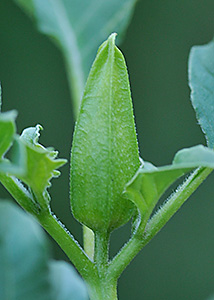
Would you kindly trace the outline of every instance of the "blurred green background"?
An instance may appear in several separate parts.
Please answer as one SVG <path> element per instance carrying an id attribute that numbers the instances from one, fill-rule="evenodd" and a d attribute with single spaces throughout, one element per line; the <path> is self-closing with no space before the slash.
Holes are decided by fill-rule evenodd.
<path id="1" fill-rule="evenodd" d="M 206 43 L 212 39 L 214 32 L 214 0 L 166 0 L 162 1 L 140 0 L 137 5 L 135 12 L 124 41 L 120 47 L 125 55 L 129 70 L 141 156 L 157 165 L 169 164 L 177 150 L 205 142 L 189 100 L 189 91 L 187 79 L 187 64 L 189 51 L 192 45 Z M 10 0 L 0 0 L 0 79 L 3 89 L 3 112 L 14 108 L 19 112 L 17 126 L 19 134 L 26 127 L 41 123 L 45 129 L 40 140 L 45 146 L 53 146 L 60 152 L 59 156 L 69 158 L 74 122 L 71 103 L 64 65 L 61 54 L 48 38 L 38 33 L 32 23 L 21 10 Z M 208 179 L 149 245 L 140 253 L 126 270 L 119 281 L 119 299 L 167 300 L 186 299 L 203 300 L 214 292 L 214 191 L 213 183 L 214 175 L 211 175 Z M 62 170 L 61 178 L 52 181 L 53 185 L 50 191 L 53 199 L 52 207 L 57 215 L 81 242 L 81 228 L 70 213 L 68 179 L 69 163 Z M 129 234 L 129 226 L 124 227 L 113 234 L 111 250 L 114 254 L 125 241 Z M 67 259 L 53 241 L 53 256 L 59 259 Z M 1 198 L 10 197 L 1 187 Z"/>

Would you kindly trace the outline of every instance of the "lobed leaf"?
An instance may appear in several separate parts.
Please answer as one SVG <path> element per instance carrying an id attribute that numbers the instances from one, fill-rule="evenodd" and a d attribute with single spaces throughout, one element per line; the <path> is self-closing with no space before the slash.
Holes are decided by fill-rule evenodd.
<path id="1" fill-rule="evenodd" d="M 136 0 L 75 0 L 70 1 L 66 0 L 15 0 L 15 2 L 27 12 L 36 21 L 38 29 L 43 33 L 51 37 L 60 48 L 64 56 L 67 66 L 68 75 L 72 85 L 72 91 L 75 98 L 80 101 L 87 76 L 91 65 L 98 47 L 105 39 L 111 33 L 115 31 L 119 33 L 121 38 L 125 31 L 133 12 L 134 7 Z"/>
<path id="2" fill-rule="evenodd" d="M 121 195 L 125 185 L 132 177 L 135 173 L 140 165 L 136 135 L 128 77 L 125 62 L 122 54 L 115 45 L 115 34 L 112 34 L 107 41 L 100 46 L 98 53 L 88 78 L 83 98 L 79 115 L 75 129 L 71 155 L 71 201 L 72 211 L 77 220 L 94 230 L 112 230 L 122 225 L 128 221 L 132 214 L 133 206 L 130 202 L 125 200 Z"/>
<path id="3" fill-rule="evenodd" d="M 58 262 L 53 261 L 49 262 L 49 254 L 47 242 L 44 234 L 42 230 L 35 220 L 13 204 L 4 200 L 0 200 L 0 265 L 0 299 L 33 300 L 78 300 L 88 300 L 87 291 L 84 283 L 72 266 L 65 262 Z"/>
<path id="4" fill-rule="evenodd" d="M 211 148 L 214 148 L 214 41 L 211 41 L 209 44 L 201 46 L 195 46 L 191 49 L 189 61 L 189 82 L 191 90 L 191 100 L 194 108 L 196 112 L 196 116 L 203 131 L 206 137 L 208 146 Z"/>
<path id="5" fill-rule="evenodd" d="M 146 223 L 152 212 L 155 206 L 162 195 L 169 187 L 173 183 L 180 177 L 184 175 L 194 169 L 201 166 L 203 167 L 214 168 L 214 151 L 208 148 L 200 145 L 186 149 L 180 150 L 175 156 L 172 165 L 161 167 L 155 167 L 150 164 L 145 163 L 145 165 L 141 168 L 140 168 L 132 179 L 127 185 L 124 194 L 129 199 L 134 202 L 140 212 L 141 218 Z"/>

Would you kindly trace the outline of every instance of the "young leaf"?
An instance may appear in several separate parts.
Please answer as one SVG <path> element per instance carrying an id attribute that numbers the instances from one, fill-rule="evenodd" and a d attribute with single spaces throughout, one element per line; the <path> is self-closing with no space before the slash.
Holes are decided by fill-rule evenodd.
<path id="1" fill-rule="evenodd" d="M 200 145 L 186 149 L 180 150 L 175 156 L 172 165 L 157 168 L 151 166 L 150 164 L 148 168 L 146 163 L 143 168 L 140 168 L 130 182 L 127 184 L 124 195 L 134 202 L 138 208 L 141 216 L 141 220 L 143 220 L 145 224 L 150 216 L 154 208 L 161 196 L 166 190 L 169 186 L 179 178 L 192 170 L 200 166 L 214 169 L 214 151 L 208 148 Z"/>
<path id="2" fill-rule="evenodd" d="M 137 170 L 140 164 L 135 129 L 129 85 L 127 72 L 125 62 L 122 54 L 115 45 L 115 34 L 112 34 L 107 41 L 100 46 L 98 53 L 89 75 L 86 86 L 83 98 L 79 116 L 75 129 L 71 157 L 71 204 L 73 213 L 77 220 L 94 230 L 112 230 L 120 226 L 128 221 L 132 214 L 133 208 L 132 203 L 120 196 L 126 183 L 130 180 Z"/>
<path id="3" fill-rule="evenodd" d="M 210 148 L 214 148 L 214 40 L 208 44 L 201 46 L 195 46 L 191 49 L 189 61 L 189 82 L 191 90 L 191 98 L 193 106 L 196 112 L 196 116 L 201 126 L 204 133 L 205 133 L 208 145 Z"/>
<path id="4" fill-rule="evenodd" d="M 25 10 L 30 16 L 34 18 L 40 31 L 52 38 L 62 51 L 67 65 L 67 70 L 72 86 L 72 92 L 74 96 L 74 101 L 76 101 L 76 112 L 78 111 L 79 105 L 86 79 L 97 49 L 100 44 L 111 32 L 116 31 L 122 36 L 128 24 L 133 11 L 136 0 L 75 0 L 70 1 L 64 0 L 15 0 L 15 2 Z"/>
<path id="5" fill-rule="evenodd" d="M 19 176 L 19 178 L 29 186 L 32 190 L 38 201 L 42 207 L 47 207 L 49 203 L 49 198 L 46 192 L 46 189 L 51 186 L 50 181 L 53 177 L 57 177 L 61 174 L 57 169 L 66 163 L 66 159 L 56 159 L 58 152 L 53 150 L 52 148 L 45 148 L 37 142 L 40 136 L 39 132 L 42 128 L 39 124 L 35 127 L 31 127 L 24 130 L 20 138 L 20 140 L 26 148 L 27 162 L 27 170 L 24 176 Z M 46 200 L 45 203 L 41 202 L 44 196 Z"/>

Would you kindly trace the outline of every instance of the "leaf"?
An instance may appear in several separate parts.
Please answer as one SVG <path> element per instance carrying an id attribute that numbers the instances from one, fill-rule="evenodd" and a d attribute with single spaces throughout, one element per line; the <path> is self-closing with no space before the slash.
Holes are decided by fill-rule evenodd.
<path id="1" fill-rule="evenodd" d="M 50 276 L 52 287 L 52 293 L 55 300 L 89 300 L 86 287 L 83 281 L 71 265 L 63 261 L 52 261 L 49 265 L 50 269 Z"/>
<path id="2" fill-rule="evenodd" d="M 6 153 L 7 153 L 13 144 L 14 142 L 16 130 L 15 120 L 17 115 L 17 111 L 10 111 L 8 112 L 0 113 L 0 173 L 9 173 L 13 175 L 23 175 L 24 171 L 25 156 L 23 147 L 21 146 L 19 142 L 15 141 L 15 144 L 14 149 L 15 147 L 19 156 L 13 157 L 12 156 L 12 161 L 5 158 Z M 0 87 L 0 109 L 1 107 L 1 85 Z"/>
<path id="3" fill-rule="evenodd" d="M 88 299 L 86 287 L 84 283 L 72 266 L 64 262 L 49 261 L 49 254 L 47 242 L 44 233 L 41 228 L 33 218 L 25 213 L 19 208 L 9 201 L 0 200 L 0 265 L 0 299 L 8 300 L 10 299 L 21 300 L 25 299 L 30 300 L 86 300 Z"/>
<path id="4" fill-rule="evenodd" d="M 23 181 L 30 187 L 37 198 L 37 201 L 42 201 L 42 196 L 40 200 L 40 195 L 45 196 L 46 200 L 45 204 L 40 202 L 40 205 L 46 207 L 49 203 L 49 198 L 46 193 L 46 189 L 51 186 L 50 180 L 54 177 L 58 177 L 61 173 L 57 169 L 66 163 L 66 159 L 56 159 L 58 152 L 53 150 L 52 148 L 45 148 L 37 142 L 40 136 L 39 132 L 42 128 L 39 124 L 35 127 L 31 127 L 24 130 L 20 138 L 20 140 L 26 148 L 27 162 L 27 170 L 24 176 L 18 176 Z"/>
<path id="5" fill-rule="evenodd" d="M 15 119 L 17 115 L 16 111 L 12 111 L 4 113 L 1 113 L 1 109 L 2 99 L 1 100 L 2 95 L 1 84 L 0 87 L 0 164 L 1 166 L 1 161 L 4 157 L 5 154 L 11 146 L 12 145 L 15 133 L 16 132 Z M 1 171 L 1 167 L 0 165 L 0 169 Z"/>
<path id="6" fill-rule="evenodd" d="M 20 143 L 19 139 L 15 135 L 12 147 L 10 151 L 12 153 L 10 156 L 10 161 L 9 159 L 3 158 L 0 162 L 0 172 L 2 173 L 6 173 L 10 175 L 19 176 L 24 176 L 24 175 L 26 171 L 26 155 L 25 148 L 22 143 Z"/>
<path id="7" fill-rule="evenodd" d="M 45 239 L 44 234 L 38 224 L 30 217 L 10 202 L 0 200 L 0 258 L 0 299 L 12 299 L 21 300 L 25 299 L 32 300 L 54 300 L 51 296 L 51 292 L 48 275 L 48 270 L 47 257 L 48 259 L 47 245 Z"/>
<path id="8" fill-rule="evenodd" d="M 206 136 L 208 147 L 214 148 L 214 40 L 208 44 L 201 46 L 195 46 L 191 49 L 189 61 L 189 82 L 191 90 L 191 98 L 193 106 L 196 112 L 196 116 L 203 131 Z"/>
<path id="9" fill-rule="evenodd" d="M 13 142 L 14 136 L 16 131 L 15 122 L 16 115 L 17 115 L 15 111 L 9 111 L 11 112 L 0 113 L 0 159 L 2 159 L 11 146 Z"/>
<path id="10" fill-rule="evenodd" d="M 15 0 L 15 2 L 27 12 L 36 21 L 38 29 L 43 33 L 52 38 L 62 51 L 66 62 L 69 80 L 72 81 L 72 92 L 77 102 L 80 101 L 87 76 L 91 65 L 98 47 L 106 38 L 111 32 L 118 32 L 121 38 L 131 18 L 136 0 L 75 0 L 70 1 L 66 0 Z"/>
<path id="11" fill-rule="evenodd" d="M 194 169 L 200 166 L 210 168 L 214 168 L 214 151 L 208 148 L 200 145 L 186 149 L 180 150 L 175 156 L 172 165 L 161 167 L 151 167 L 151 164 L 147 165 L 147 164 L 142 168 L 140 168 L 132 179 L 127 185 L 124 194 L 129 199 L 135 203 L 139 210 L 142 219 L 146 222 L 150 216 L 155 206 L 162 195 L 172 183 L 176 181 L 180 177 L 184 175 Z"/>
<path id="12" fill-rule="evenodd" d="M 132 177 L 135 173 L 140 165 L 136 135 L 132 107 L 128 77 L 125 62 L 122 54 L 115 45 L 115 34 L 112 34 L 107 41 L 100 46 L 98 53 L 88 78 L 81 106 L 79 117 L 75 129 L 71 157 L 71 201 L 72 211 L 77 220 L 94 230 L 112 230 L 126 223 L 132 215 L 133 205 L 124 199 L 121 195 L 125 185 Z"/>

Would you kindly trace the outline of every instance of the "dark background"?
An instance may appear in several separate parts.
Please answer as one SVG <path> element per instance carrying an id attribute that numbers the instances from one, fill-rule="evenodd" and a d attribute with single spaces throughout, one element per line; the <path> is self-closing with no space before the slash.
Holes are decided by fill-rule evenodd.
<path id="1" fill-rule="evenodd" d="M 214 0 L 166 0 L 162 1 L 142 0 L 139 1 L 125 39 L 120 47 L 125 55 L 129 70 L 141 156 L 157 165 L 169 164 L 177 150 L 205 142 L 204 138 L 198 125 L 189 98 L 189 91 L 187 79 L 187 64 L 189 51 L 192 45 L 207 43 L 212 39 L 214 32 Z M 74 120 L 64 65 L 60 51 L 44 36 L 39 34 L 31 22 L 19 8 L 10 0 L 0 0 L 0 78 L 3 89 L 3 112 L 15 108 L 18 112 L 17 127 L 19 134 L 26 127 L 41 123 L 44 128 L 40 141 L 46 146 L 53 146 L 60 151 L 60 157 L 69 157 Z M 171 300 L 182 299 L 205 300 L 214 290 L 214 199 L 213 174 L 208 179 L 156 237 L 135 259 L 122 276 L 119 282 L 119 299 Z M 62 169 L 62 176 L 57 180 L 53 180 L 51 191 L 53 198 L 52 207 L 58 216 L 81 242 L 81 228 L 70 214 L 68 191 L 68 180 L 69 164 Z M 111 250 L 113 254 L 125 240 L 128 235 L 128 226 L 113 233 Z M 53 243 L 53 256 L 58 259 L 66 259 L 61 250 Z M 1 187 L 1 197 L 9 197 Z"/>

